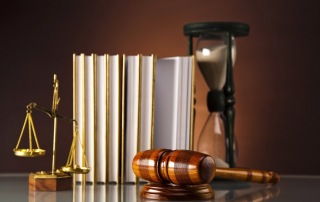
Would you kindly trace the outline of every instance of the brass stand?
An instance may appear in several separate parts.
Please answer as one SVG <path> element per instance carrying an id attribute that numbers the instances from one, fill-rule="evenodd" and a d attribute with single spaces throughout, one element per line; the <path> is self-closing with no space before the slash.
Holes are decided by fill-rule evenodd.
<path id="1" fill-rule="evenodd" d="M 87 166 L 87 162 L 85 162 L 85 166 L 80 166 L 76 165 L 76 159 L 75 155 L 76 145 L 76 140 L 80 140 L 77 134 L 77 125 L 76 120 L 67 118 L 58 114 L 58 106 L 60 99 L 58 93 L 59 82 L 56 75 L 54 75 L 54 89 L 53 93 L 52 110 L 48 110 L 44 108 L 39 106 L 35 103 L 31 103 L 27 105 L 26 118 L 19 138 L 16 147 L 12 150 L 16 156 L 23 157 L 36 157 L 45 155 L 45 150 L 40 148 L 36 133 L 31 114 L 33 108 L 37 109 L 45 113 L 54 120 L 53 141 L 52 166 L 51 172 L 39 171 L 41 172 L 31 173 L 29 176 L 29 191 L 55 191 L 68 190 L 72 189 L 73 179 L 71 175 L 75 173 L 80 174 L 86 174 L 91 170 Z M 56 153 L 57 120 L 57 118 L 61 118 L 69 122 L 74 122 L 74 136 L 67 163 L 68 164 L 60 169 L 56 169 L 55 165 Z M 20 143 L 25 130 L 27 130 L 29 135 L 29 148 L 20 148 Z M 82 153 L 84 159 L 86 159 L 84 150 Z M 32 147 L 34 141 L 37 147 L 37 148 Z"/>

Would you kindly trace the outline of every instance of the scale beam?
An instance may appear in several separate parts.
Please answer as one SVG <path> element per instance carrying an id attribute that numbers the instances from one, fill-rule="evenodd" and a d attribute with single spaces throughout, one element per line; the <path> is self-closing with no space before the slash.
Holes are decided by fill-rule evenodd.
<path id="1" fill-rule="evenodd" d="M 58 118 L 65 120 L 65 121 L 74 123 L 77 126 L 77 121 L 73 119 L 70 119 L 59 114 L 58 113 L 58 106 L 60 101 L 59 94 L 59 82 L 56 75 L 54 75 L 53 90 L 52 109 L 50 110 L 40 106 L 33 102 L 27 105 L 26 116 L 18 141 L 16 147 L 12 150 L 16 156 L 23 157 L 30 157 L 43 156 L 46 151 L 40 148 L 38 140 L 32 118 L 31 114 L 33 108 L 43 112 L 53 119 L 53 142 L 52 165 L 52 170 L 48 172 L 44 171 L 37 172 L 29 174 L 29 186 L 30 190 L 39 191 L 55 191 L 71 189 L 72 187 L 72 174 L 86 174 L 91 170 L 87 165 L 87 161 L 85 166 L 76 165 L 75 153 L 76 147 L 76 140 L 79 139 L 77 132 L 77 127 L 73 129 L 74 131 L 73 141 L 71 146 L 70 153 L 68 158 L 67 165 L 60 168 L 61 169 L 56 169 L 55 162 L 56 164 L 56 152 L 57 130 L 57 122 Z M 29 139 L 29 148 L 20 148 L 20 143 L 25 130 L 27 130 L 28 127 Z M 86 159 L 84 149 L 82 154 L 85 160 Z M 36 145 L 36 149 L 33 146 L 34 141 Z"/>

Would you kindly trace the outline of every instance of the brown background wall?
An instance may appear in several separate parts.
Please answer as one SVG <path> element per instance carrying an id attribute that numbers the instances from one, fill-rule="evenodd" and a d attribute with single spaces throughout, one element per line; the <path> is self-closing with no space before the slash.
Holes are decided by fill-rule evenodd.
<path id="1" fill-rule="evenodd" d="M 205 21 L 236 21 L 248 23 L 251 29 L 249 37 L 237 39 L 238 53 L 234 72 L 236 88 L 236 133 L 239 143 L 239 166 L 274 170 L 280 173 L 291 174 L 320 174 L 319 144 L 320 140 L 318 118 L 320 114 L 318 105 L 320 101 L 319 86 L 320 31 L 320 1 L 280 1 L 276 0 L 262 1 L 249 0 L 235 1 L 202 0 L 150 1 L 126 1 L 122 0 L 109 2 L 107 0 L 97 3 L 88 3 L 91 1 L 55 1 L 51 3 L 47 1 L 18 1 L 22 3 L 0 3 L 0 65 L 1 69 L 0 90 L 0 116 L 0 172 L 26 172 L 38 170 L 51 170 L 52 120 L 36 110 L 33 114 L 40 145 L 48 150 L 46 157 L 29 159 L 14 157 L 12 150 L 16 144 L 25 116 L 25 107 L 29 102 L 34 101 L 49 108 L 51 107 L 53 73 L 57 73 L 60 81 L 60 113 L 72 117 L 72 53 L 95 53 L 156 54 L 160 57 L 176 55 L 185 55 L 187 51 L 187 39 L 183 35 L 182 28 L 185 23 Z M 66 160 L 72 135 L 72 125 L 59 121 L 57 165 L 63 165 Z M 201 77 L 197 71 L 197 109 L 202 118 L 197 117 L 196 128 L 196 136 L 202 127 L 206 112 L 204 101 L 207 90 Z"/>

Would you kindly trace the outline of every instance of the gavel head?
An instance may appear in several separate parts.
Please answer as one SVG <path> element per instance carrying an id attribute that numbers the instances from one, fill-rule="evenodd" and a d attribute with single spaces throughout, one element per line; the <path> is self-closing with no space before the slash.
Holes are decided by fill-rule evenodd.
<path id="1" fill-rule="evenodd" d="M 215 172 L 215 164 L 213 158 L 210 156 L 199 152 L 184 150 L 175 150 L 175 151 L 164 149 L 156 149 L 154 150 L 149 150 L 140 152 L 136 154 L 132 162 L 132 169 L 136 176 L 152 182 L 165 183 L 171 183 L 179 185 L 192 185 L 208 183 L 213 179 Z"/>

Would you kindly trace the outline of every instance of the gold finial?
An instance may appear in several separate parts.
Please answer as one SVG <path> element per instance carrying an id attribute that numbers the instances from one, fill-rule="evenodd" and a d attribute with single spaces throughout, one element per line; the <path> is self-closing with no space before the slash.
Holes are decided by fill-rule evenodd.
<path id="1" fill-rule="evenodd" d="M 52 114 L 53 118 L 57 116 L 56 115 L 58 110 L 58 105 L 60 101 L 59 95 L 58 94 L 59 82 L 57 78 L 57 76 L 58 75 L 54 74 L 53 89 L 54 87 L 53 94 L 52 110 Z"/>

